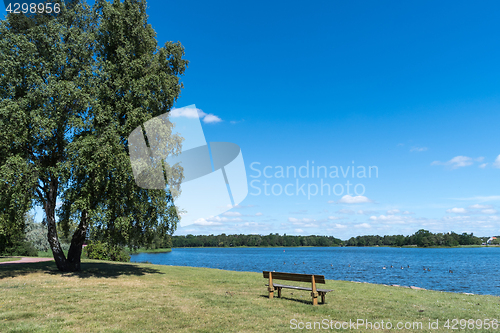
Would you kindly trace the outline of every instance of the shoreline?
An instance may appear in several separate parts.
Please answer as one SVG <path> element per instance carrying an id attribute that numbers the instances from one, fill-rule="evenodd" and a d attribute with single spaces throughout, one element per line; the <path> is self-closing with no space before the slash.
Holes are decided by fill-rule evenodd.
<path id="1" fill-rule="evenodd" d="M 159 249 L 139 249 L 135 251 L 131 251 L 127 249 L 126 250 L 129 255 L 144 253 L 166 253 L 171 252 L 173 248 L 161 248 Z"/>
<path id="2" fill-rule="evenodd" d="M 291 248 L 404 248 L 427 249 L 442 249 L 471 248 L 500 248 L 500 245 L 464 245 L 449 247 L 445 246 L 420 247 L 416 246 L 404 246 L 400 247 L 396 246 L 388 246 L 384 245 L 382 246 L 237 246 L 219 247 L 215 246 L 205 247 L 201 246 L 193 247 L 172 247 L 171 250 L 175 249 L 202 248 L 222 248 L 220 249 L 229 248 L 284 248 L 282 249 Z M 145 253 L 151 253 L 141 251 L 132 254 Z M 164 252 L 170 252 L 169 250 Z"/>
<path id="3" fill-rule="evenodd" d="M 212 250 L 200 247 L 178 252 L 181 259 L 177 260 L 168 255 L 161 257 L 152 256 L 132 257 L 131 262 L 140 263 L 148 263 L 164 266 L 173 266 L 199 268 L 208 268 L 234 272 L 246 272 L 261 273 L 260 268 L 264 267 L 268 270 L 275 270 L 281 272 L 317 274 L 336 281 L 344 281 L 389 286 L 397 286 L 403 288 L 428 290 L 461 294 L 491 295 L 500 298 L 499 290 L 488 283 L 477 283 L 472 280 L 466 285 L 461 285 L 457 279 L 468 281 L 471 277 L 463 274 L 462 268 L 452 266 L 449 267 L 436 264 L 433 259 L 435 254 L 438 258 L 449 258 L 450 251 L 424 251 L 420 252 L 391 250 L 356 250 L 350 251 L 334 250 L 330 251 L 321 249 L 310 251 L 306 249 L 295 249 L 285 253 L 286 247 L 281 247 L 269 252 L 267 247 L 258 251 L 258 247 L 252 247 L 250 251 L 236 249 L 232 250 Z M 301 259 L 298 266 L 294 265 L 295 253 L 309 253 L 309 257 L 320 253 L 322 257 L 337 253 L 342 258 L 350 253 L 373 256 L 373 259 L 363 265 L 353 266 L 355 268 L 347 268 L 348 262 L 340 261 L 331 264 L 330 262 L 314 265 L 310 262 L 304 266 Z M 262 263 L 266 266 L 249 264 L 233 264 L 223 261 L 241 254 L 245 259 L 250 254 L 258 255 L 267 253 L 281 262 L 279 266 L 266 264 L 265 259 Z M 474 261 L 477 256 L 495 257 L 496 250 L 474 250 L 462 252 L 456 250 L 455 254 L 466 253 L 468 259 L 463 265 Z M 409 261 L 411 270 L 401 258 L 409 259 L 425 255 L 427 259 L 423 261 Z M 182 260 L 183 257 L 189 258 L 198 253 L 208 260 Z M 422 265 L 428 267 L 428 275 L 422 274 Z M 393 263 L 398 269 L 389 272 L 389 267 Z M 399 254 L 387 264 L 386 259 L 391 260 L 392 256 L 386 254 Z M 399 270 L 399 265 L 404 263 L 405 271 Z M 377 260 L 380 253 L 385 259 Z M 285 260 L 287 265 L 281 264 Z M 387 266 L 387 272 L 383 267 Z"/>
<path id="4" fill-rule="evenodd" d="M 346 282 L 360 284 L 366 284 L 374 286 L 380 286 L 401 288 L 406 289 L 435 292 L 457 294 L 461 294 L 471 296 L 489 296 L 496 297 L 500 298 L 500 295 L 486 294 L 475 293 L 467 292 L 458 292 L 442 290 L 430 289 L 414 286 L 410 286 L 394 284 L 375 283 L 371 282 L 361 281 L 348 280 L 336 279 L 325 279 L 326 281 L 337 282 Z M 259 274 L 261 272 L 249 271 L 240 271 L 230 270 L 218 268 L 209 267 L 189 266 L 170 265 L 156 264 L 151 263 L 147 262 L 129 262 L 132 264 L 145 264 L 149 265 L 165 267 L 165 266 L 179 268 L 186 268 L 184 267 L 193 268 L 208 269 L 212 270 L 216 270 L 224 272 L 237 273 L 255 273 Z"/>

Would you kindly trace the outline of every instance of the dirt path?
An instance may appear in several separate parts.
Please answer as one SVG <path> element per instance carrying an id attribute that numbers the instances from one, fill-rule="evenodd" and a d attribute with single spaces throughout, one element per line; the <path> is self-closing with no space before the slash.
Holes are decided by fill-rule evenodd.
<path id="1" fill-rule="evenodd" d="M 19 260 L 13 261 L 4 262 L 0 262 L 0 265 L 16 264 L 25 263 L 32 263 L 50 261 L 54 259 L 52 258 L 48 258 L 30 257 L 24 257 Z"/>

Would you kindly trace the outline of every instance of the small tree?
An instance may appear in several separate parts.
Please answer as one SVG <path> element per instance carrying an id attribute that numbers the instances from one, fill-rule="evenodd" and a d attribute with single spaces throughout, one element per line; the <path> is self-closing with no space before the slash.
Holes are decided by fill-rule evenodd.
<path id="1" fill-rule="evenodd" d="M 33 247 L 40 251 L 44 252 L 49 250 L 50 246 L 47 240 L 47 229 L 44 223 L 35 223 L 33 215 L 27 213 L 25 217 L 26 221 L 26 233 L 25 240 L 33 245 Z"/>

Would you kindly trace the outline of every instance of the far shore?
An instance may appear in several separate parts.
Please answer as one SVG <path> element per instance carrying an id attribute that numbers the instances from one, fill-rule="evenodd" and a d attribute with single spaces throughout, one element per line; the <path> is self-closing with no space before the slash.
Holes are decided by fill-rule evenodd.
<path id="1" fill-rule="evenodd" d="M 463 245 L 448 247 L 450 246 L 442 246 L 420 247 L 414 245 L 398 247 L 399 246 L 392 246 L 383 245 L 379 246 L 239 246 L 217 247 L 174 247 L 170 249 L 202 248 L 284 248 L 282 249 L 291 248 L 312 248 L 316 247 L 333 248 L 343 247 L 348 248 L 376 248 L 380 247 L 389 248 L 405 248 L 428 249 L 432 249 L 441 248 L 445 249 L 468 248 L 487 248 L 489 247 L 500 248 L 500 245 Z M 146 253 L 163 252 L 171 252 L 169 251 L 165 251 L 147 250 L 143 251 L 139 250 L 136 252 L 131 252 L 130 254 Z M 158 249 L 161 250 L 167 250 L 165 249 Z"/>

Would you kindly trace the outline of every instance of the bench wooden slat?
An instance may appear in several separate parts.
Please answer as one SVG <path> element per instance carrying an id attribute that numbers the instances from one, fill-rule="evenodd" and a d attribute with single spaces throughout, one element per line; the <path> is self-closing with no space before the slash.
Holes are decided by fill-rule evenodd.
<path id="1" fill-rule="evenodd" d="M 304 287 L 292 286 L 288 285 L 274 284 L 272 285 L 276 288 L 281 288 L 294 289 L 299 290 L 312 291 L 312 288 Z M 329 292 L 334 290 L 325 289 L 321 289 L 317 288 L 317 291 L 320 292 Z M 268 286 L 268 284 L 265 285 Z"/>
<path id="2" fill-rule="evenodd" d="M 317 289 L 316 283 L 325 284 L 325 279 L 323 275 L 301 274 L 293 273 L 275 272 L 263 271 L 263 277 L 269 280 L 267 285 L 268 287 L 269 297 L 271 300 L 274 296 L 274 291 L 277 290 L 278 292 L 278 297 L 281 297 L 281 292 L 283 288 L 291 289 L 296 290 L 300 290 L 311 291 L 312 302 L 313 306 L 318 304 L 318 297 L 321 296 L 321 303 L 325 303 L 326 294 L 333 290 L 321 289 Z M 300 286 L 296 286 L 277 284 L 274 283 L 274 280 L 282 280 L 303 282 L 307 282 L 311 283 L 311 288 L 304 287 Z"/>
<path id="3" fill-rule="evenodd" d="M 278 280 L 284 280 L 302 282 L 311 282 L 313 274 L 299 274 L 293 273 L 275 272 L 271 272 L 272 274 L 272 278 Z M 323 275 L 314 275 L 316 283 L 325 284 L 325 279 Z M 263 271 L 263 277 L 265 278 L 269 278 L 269 271 Z"/>

